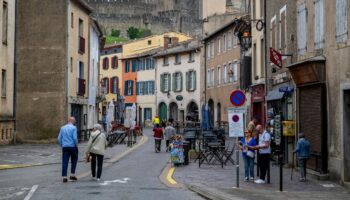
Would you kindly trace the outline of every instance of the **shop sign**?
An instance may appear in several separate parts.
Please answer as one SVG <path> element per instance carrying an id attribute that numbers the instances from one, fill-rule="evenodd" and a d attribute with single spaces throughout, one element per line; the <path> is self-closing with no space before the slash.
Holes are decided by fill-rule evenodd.
<path id="1" fill-rule="evenodd" d="M 183 96 L 181 95 L 177 95 L 176 98 L 177 101 L 182 101 L 183 100 Z"/>
<path id="2" fill-rule="evenodd" d="M 279 92 L 290 93 L 294 92 L 294 87 L 293 87 L 283 86 L 285 87 L 280 87 L 279 90 Z"/>

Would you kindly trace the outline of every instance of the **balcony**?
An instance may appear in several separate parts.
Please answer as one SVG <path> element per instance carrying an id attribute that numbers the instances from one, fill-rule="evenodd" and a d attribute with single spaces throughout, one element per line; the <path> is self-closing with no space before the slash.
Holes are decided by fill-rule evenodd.
<path id="1" fill-rule="evenodd" d="M 86 91 L 86 81 L 87 80 L 83 79 L 78 78 L 78 93 L 76 93 L 80 96 L 84 96 Z"/>
<path id="2" fill-rule="evenodd" d="M 85 52 L 85 38 L 84 38 L 80 36 L 79 37 L 79 52 L 80 54 L 84 54 Z"/>

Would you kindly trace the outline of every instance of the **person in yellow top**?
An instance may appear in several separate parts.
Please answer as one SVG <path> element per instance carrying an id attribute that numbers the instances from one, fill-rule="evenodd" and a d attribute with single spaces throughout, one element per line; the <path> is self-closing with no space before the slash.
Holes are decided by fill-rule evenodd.
<path id="1" fill-rule="evenodd" d="M 158 123 L 158 126 L 160 124 L 160 120 L 158 115 L 156 115 L 153 121 L 154 129 Z"/>

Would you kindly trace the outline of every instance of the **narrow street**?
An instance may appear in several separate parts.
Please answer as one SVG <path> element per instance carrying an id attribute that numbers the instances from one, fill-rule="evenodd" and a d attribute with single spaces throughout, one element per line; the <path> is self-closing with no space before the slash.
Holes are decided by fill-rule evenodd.
<path id="1" fill-rule="evenodd" d="M 38 185 L 36 190 L 30 199 L 40 200 L 57 199 L 73 200 L 74 199 L 120 199 L 124 200 L 133 199 L 165 199 L 169 200 L 182 199 L 191 199 L 196 200 L 202 198 L 191 192 L 184 189 L 169 188 L 160 182 L 159 177 L 169 158 L 168 154 L 164 152 L 158 154 L 154 153 L 153 141 L 150 130 L 145 130 L 145 134 L 150 138 L 145 144 L 117 162 L 105 168 L 102 173 L 102 178 L 100 182 L 92 181 L 90 176 L 85 177 L 75 182 L 62 183 L 60 175 L 61 165 L 57 164 L 38 167 L 21 168 L 9 170 L 2 170 L 0 174 L 0 199 L 24 199 L 35 185 Z M 78 163 L 78 174 L 79 175 L 89 169 L 85 166 L 79 166 L 80 165 L 88 165 L 84 163 Z M 85 168 L 83 172 L 81 168 Z"/>

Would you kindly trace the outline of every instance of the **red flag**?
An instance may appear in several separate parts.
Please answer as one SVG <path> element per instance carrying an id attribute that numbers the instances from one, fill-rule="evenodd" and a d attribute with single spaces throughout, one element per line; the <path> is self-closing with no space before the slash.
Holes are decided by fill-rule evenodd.
<path id="1" fill-rule="evenodd" d="M 274 63 L 277 66 L 281 68 L 282 68 L 282 56 L 279 52 L 272 48 L 270 48 L 270 61 Z"/>

